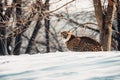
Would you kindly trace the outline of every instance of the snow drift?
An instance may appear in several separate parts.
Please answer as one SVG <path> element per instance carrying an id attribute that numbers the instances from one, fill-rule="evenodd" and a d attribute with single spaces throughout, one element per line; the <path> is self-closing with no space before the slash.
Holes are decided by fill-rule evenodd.
<path id="1" fill-rule="evenodd" d="M 83 52 L 85 53 L 79 52 L 78 53 L 72 52 L 62 52 L 64 53 L 56 52 L 58 53 L 41 54 L 29 55 L 11 56 L 0 56 L 0 80 L 120 80 L 120 53 L 118 52 Z"/>

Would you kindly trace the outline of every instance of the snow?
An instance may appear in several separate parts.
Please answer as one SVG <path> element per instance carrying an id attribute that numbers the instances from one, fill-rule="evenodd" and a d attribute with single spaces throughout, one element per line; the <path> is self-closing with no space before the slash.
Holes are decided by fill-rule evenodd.
<path id="1" fill-rule="evenodd" d="M 120 80 L 120 53 L 118 52 L 58 52 L 54 53 L 44 54 L 26 55 L 25 54 L 18 56 L 0 56 L 0 80 Z"/>

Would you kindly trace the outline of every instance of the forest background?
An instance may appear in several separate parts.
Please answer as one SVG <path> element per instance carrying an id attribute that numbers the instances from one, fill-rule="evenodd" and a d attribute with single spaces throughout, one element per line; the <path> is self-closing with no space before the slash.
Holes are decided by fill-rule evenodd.
<path id="1" fill-rule="evenodd" d="M 70 30 L 74 34 L 77 36 L 88 36 L 93 38 L 100 42 L 102 44 L 104 51 L 119 51 L 120 49 L 120 1 L 118 0 L 83 0 L 85 1 L 79 0 L 29 0 L 0 0 L 0 55 L 14 55 L 25 54 L 46 53 L 60 51 L 60 52 L 67 51 L 67 50 L 64 44 L 61 39 L 60 34 L 61 31 Z"/>

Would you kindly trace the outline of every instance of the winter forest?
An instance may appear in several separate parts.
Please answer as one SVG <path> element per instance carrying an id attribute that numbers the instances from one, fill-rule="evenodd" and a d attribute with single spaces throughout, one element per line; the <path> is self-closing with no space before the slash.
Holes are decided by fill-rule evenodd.
<path id="1" fill-rule="evenodd" d="M 120 80 L 120 22 L 120 0 L 0 0 L 0 80 Z"/>
<path id="2" fill-rule="evenodd" d="M 62 41 L 60 34 L 60 32 L 65 31 L 70 31 L 77 36 L 88 36 L 94 39 L 95 39 L 102 44 L 104 52 L 105 51 L 119 51 L 120 49 L 120 1 L 118 0 L 66 0 L 0 0 L 0 55 L 12 55 L 29 54 L 42 53 L 57 52 L 62 52 L 67 51 L 67 49 Z"/>

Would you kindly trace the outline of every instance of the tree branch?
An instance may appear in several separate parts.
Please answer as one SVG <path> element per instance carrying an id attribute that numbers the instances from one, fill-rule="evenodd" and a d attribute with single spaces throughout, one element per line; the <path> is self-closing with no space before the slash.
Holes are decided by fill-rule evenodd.
<path id="1" fill-rule="evenodd" d="M 52 13 L 58 10 L 71 3 L 75 1 L 76 0 L 71 0 L 73 1 L 68 2 L 65 4 L 56 9 L 49 12 L 50 13 Z"/>

